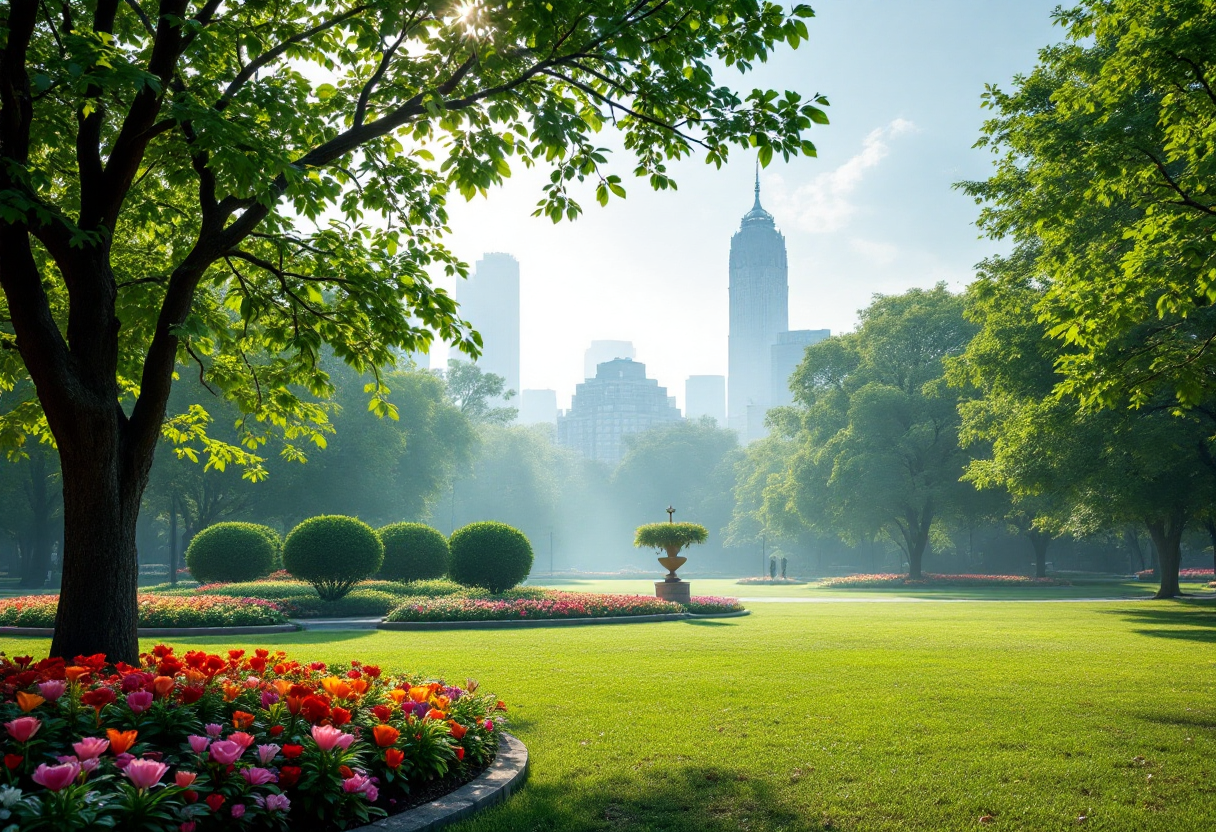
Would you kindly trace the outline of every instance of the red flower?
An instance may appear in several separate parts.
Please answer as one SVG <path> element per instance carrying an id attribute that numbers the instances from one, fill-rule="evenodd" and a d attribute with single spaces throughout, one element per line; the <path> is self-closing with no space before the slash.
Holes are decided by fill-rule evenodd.
<path id="1" fill-rule="evenodd" d="M 301 702 L 300 709 L 305 719 L 311 722 L 318 722 L 330 716 L 330 710 L 328 702 L 324 699 L 315 695 L 309 695 Z"/>
<path id="2" fill-rule="evenodd" d="M 372 678 L 379 678 L 381 674 L 381 667 L 374 665 L 365 665 L 363 669 L 364 674 Z"/>
<path id="3" fill-rule="evenodd" d="M 351 679 L 355 679 L 362 678 L 362 674 L 359 670 L 352 669 L 346 673 L 347 678 Z"/>
<path id="4" fill-rule="evenodd" d="M 385 753 L 385 762 L 387 767 L 394 770 L 400 767 L 404 761 L 405 755 L 403 751 L 395 748 L 388 748 Z"/>
<path id="5" fill-rule="evenodd" d="M 449 729 L 452 736 L 458 740 L 463 739 L 467 732 L 468 728 L 454 721 L 449 722 Z"/>
<path id="6" fill-rule="evenodd" d="M 299 766 L 285 766 L 280 769 L 278 785 L 282 788 L 290 788 L 295 786 L 301 776 L 302 770 Z"/>
<path id="7" fill-rule="evenodd" d="M 4 757 L 4 765 L 10 770 L 14 770 L 20 766 L 24 760 L 23 755 L 11 754 L 6 754 Z"/>
<path id="8" fill-rule="evenodd" d="M 218 812 L 225 801 L 225 796 L 218 794 L 210 794 L 204 800 L 213 812 Z"/>
<path id="9" fill-rule="evenodd" d="M 270 654 L 268 650 L 263 648 L 256 648 L 255 651 L 255 657 L 263 659 L 268 658 Z"/>
<path id="10" fill-rule="evenodd" d="M 371 709 L 374 716 L 381 722 L 387 722 L 391 718 L 392 710 L 389 706 L 383 705 L 377 705 Z"/>
<path id="11" fill-rule="evenodd" d="M 254 714 L 238 710 L 233 713 L 232 718 L 233 726 L 239 730 L 245 731 L 251 727 L 254 721 Z"/>
<path id="12" fill-rule="evenodd" d="M 82 703 L 93 707 L 99 711 L 106 705 L 113 703 L 116 699 L 116 695 L 114 691 L 109 688 L 104 687 L 100 687 L 84 692 L 81 697 Z"/>
<path id="13" fill-rule="evenodd" d="M 349 710 L 341 707 L 333 707 L 331 714 L 332 722 L 335 727 L 339 727 L 350 722 L 351 714 Z"/>
<path id="14" fill-rule="evenodd" d="M 459 746 L 454 749 L 456 756 L 459 761 L 463 761 L 465 754 L 465 749 Z"/>
<path id="15" fill-rule="evenodd" d="M 284 726 L 280 725 L 274 725 L 269 728 L 269 734 L 273 737 L 277 737 L 281 735 L 284 730 Z"/>
<path id="16" fill-rule="evenodd" d="M 303 752 L 303 746 L 296 744 L 287 744 L 282 747 L 281 752 L 286 759 L 295 759 L 301 756 Z"/>
<path id="17" fill-rule="evenodd" d="M 238 662 L 245 654 L 244 650 L 237 649 L 233 649 L 228 651 L 228 655 L 230 659 L 233 663 Z"/>
<path id="18" fill-rule="evenodd" d="M 185 800 L 188 804 L 192 804 L 196 802 L 198 798 L 198 792 L 191 790 L 187 790 L 182 793 Z"/>
<path id="19" fill-rule="evenodd" d="M 101 671 L 106 666 L 106 657 L 104 653 L 100 653 L 89 656 L 79 656 L 75 657 L 74 663 L 79 666 L 83 666 L 88 668 L 95 672 Z"/>
<path id="20" fill-rule="evenodd" d="M 341 765 L 339 768 L 339 773 L 343 779 L 349 779 L 354 776 L 353 772 L 349 767 L 345 765 Z"/>
<path id="21" fill-rule="evenodd" d="M 249 667 L 257 673 L 263 673 L 267 665 L 267 660 L 263 657 L 256 657 L 249 660 Z"/>
<path id="22" fill-rule="evenodd" d="M 192 685 L 182 688 L 181 693 L 181 699 L 184 704 L 192 704 L 198 701 L 204 694 L 204 688 L 200 685 Z"/>

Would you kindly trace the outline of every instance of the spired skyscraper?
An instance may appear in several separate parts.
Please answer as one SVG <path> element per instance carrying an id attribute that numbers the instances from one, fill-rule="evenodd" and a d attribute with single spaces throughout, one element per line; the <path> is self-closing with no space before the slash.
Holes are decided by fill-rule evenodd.
<path id="1" fill-rule="evenodd" d="M 772 346 L 778 342 L 778 334 L 788 331 L 788 271 L 785 238 L 777 228 L 773 216 L 761 207 L 759 178 L 757 169 L 754 206 L 742 219 L 740 229 L 732 236 L 729 266 L 729 347 L 727 423 L 746 442 L 763 436 L 763 415 L 773 403 L 772 380 Z M 753 417 L 749 426 L 749 407 Z"/>

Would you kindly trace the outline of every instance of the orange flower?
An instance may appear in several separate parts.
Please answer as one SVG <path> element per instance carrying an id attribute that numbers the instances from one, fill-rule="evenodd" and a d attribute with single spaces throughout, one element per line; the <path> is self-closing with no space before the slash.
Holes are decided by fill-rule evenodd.
<path id="1" fill-rule="evenodd" d="M 411 687 L 409 690 L 409 695 L 412 701 L 417 702 L 425 702 L 429 697 L 431 692 L 428 687 Z"/>
<path id="2" fill-rule="evenodd" d="M 292 687 L 292 683 L 290 681 L 283 679 L 275 679 L 272 684 L 280 695 L 281 696 L 286 696 Z"/>
<path id="3" fill-rule="evenodd" d="M 78 681 L 80 678 L 90 674 L 90 669 L 86 667 L 74 666 L 65 667 L 65 676 L 69 681 L 74 682 Z"/>
<path id="4" fill-rule="evenodd" d="M 380 747 L 386 747 L 394 745 L 399 738 L 400 734 L 399 730 L 390 725 L 384 724 L 378 724 L 373 727 L 373 733 L 376 744 Z"/>
<path id="5" fill-rule="evenodd" d="M 349 685 L 356 695 L 361 696 L 367 691 L 369 685 L 365 679 L 360 678 L 351 681 Z"/>
<path id="6" fill-rule="evenodd" d="M 233 726 L 239 730 L 247 730 L 252 726 L 254 719 L 253 714 L 237 710 L 232 715 Z"/>
<path id="7" fill-rule="evenodd" d="M 387 692 L 389 697 L 399 706 L 409 693 L 407 691 L 400 689 L 392 689 Z"/>
<path id="8" fill-rule="evenodd" d="M 136 741 L 139 734 L 136 730 L 120 731 L 111 728 L 106 731 L 107 737 L 110 742 L 110 749 L 116 756 L 129 751 Z"/>
<path id="9" fill-rule="evenodd" d="M 461 739 L 466 735 L 468 728 L 454 721 L 449 722 L 449 729 L 452 736 L 459 741 Z"/>
<path id="10" fill-rule="evenodd" d="M 324 690 L 336 699 L 345 699 L 349 698 L 352 692 L 351 687 L 347 682 L 339 678 L 330 676 L 321 680 L 321 684 Z"/>
<path id="11" fill-rule="evenodd" d="M 184 671 L 184 675 L 190 683 L 197 683 L 207 679 L 207 675 L 201 671 L 191 668 Z"/>
<path id="12" fill-rule="evenodd" d="M 450 704 L 450 698 L 443 695 L 435 697 L 434 703 L 436 707 L 442 710 L 446 710 Z"/>
<path id="13" fill-rule="evenodd" d="M 225 701 L 233 701 L 243 690 L 242 686 L 226 683 L 223 686 Z"/>
<path id="14" fill-rule="evenodd" d="M 426 715 L 426 718 L 437 720 L 443 720 L 447 718 L 447 714 L 443 711 L 431 708 Z"/>
<path id="15" fill-rule="evenodd" d="M 394 770 L 400 767 L 404 761 L 405 757 L 404 752 L 395 748 L 388 748 L 385 753 L 385 762 L 387 767 Z"/>
<path id="16" fill-rule="evenodd" d="M 175 683 L 174 679 L 168 676 L 157 676 L 153 682 L 153 688 L 156 695 L 163 698 L 169 695 L 175 689 Z"/>
<path id="17" fill-rule="evenodd" d="M 18 691 L 16 695 L 17 702 L 23 713 L 28 713 L 38 707 L 45 702 L 44 697 L 23 691 Z"/>

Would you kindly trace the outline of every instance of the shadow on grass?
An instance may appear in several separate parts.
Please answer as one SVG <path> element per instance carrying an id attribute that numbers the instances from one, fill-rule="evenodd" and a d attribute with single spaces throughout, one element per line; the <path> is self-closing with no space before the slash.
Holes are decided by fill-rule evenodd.
<path id="1" fill-rule="evenodd" d="M 1205 729 L 1211 729 L 1216 728 L 1216 718 L 1211 715 L 1207 715 L 1184 713 L 1172 713 L 1142 712 L 1134 715 L 1140 719 L 1159 724 L 1180 727 L 1191 727 Z"/>
<path id="2" fill-rule="evenodd" d="M 695 619 L 685 619 L 684 622 L 689 625 L 701 627 L 728 627 L 737 626 L 734 621 L 701 620 Z"/>
<path id="3" fill-rule="evenodd" d="M 1106 610 L 1103 614 L 1118 615 L 1137 626 L 1133 631 L 1138 634 L 1158 638 L 1176 639 L 1216 644 L 1216 612 L 1210 604 L 1182 599 L 1164 602 L 1170 606 L 1155 606 L 1136 609 Z"/>
<path id="4" fill-rule="evenodd" d="M 499 807 L 457 828 L 471 832 L 504 832 L 524 829 L 530 832 L 640 832 L 659 829 L 665 832 L 736 832 L 742 828 L 762 832 L 782 830 L 802 830 L 818 832 L 851 828 L 824 818 L 811 818 L 771 783 L 726 766 L 699 766 L 669 767 L 653 759 L 654 767 L 635 764 L 631 770 L 595 777 L 589 771 L 557 783 L 528 782 L 524 790 Z"/>

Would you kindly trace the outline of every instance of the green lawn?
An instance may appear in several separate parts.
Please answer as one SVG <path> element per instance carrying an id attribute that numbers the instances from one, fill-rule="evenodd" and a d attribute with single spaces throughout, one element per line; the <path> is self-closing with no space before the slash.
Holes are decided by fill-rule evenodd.
<path id="1" fill-rule="evenodd" d="M 1110 830 L 1211 830 L 1216 826 L 1216 606 L 1206 603 L 1129 601 L 1096 603 L 757 603 L 751 616 L 739 619 L 575 628 L 421 633 L 346 632 L 293 634 L 276 642 L 301 658 L 360 659 L 462 679 L 473 675 L 509 702 L 515 730 L 532 751 L 533 771 L 528 787 L 505 806 L 457 827 L 458 832 L 527 832 L 531 830 L 680 831 L 1059 829 L 1088 828 Z M 37 653 L 46 648 L 44 639 L 6 639 L 0 649 Z M 182 646 L 231 647 L 218 639 L 181 639 Z"/>

